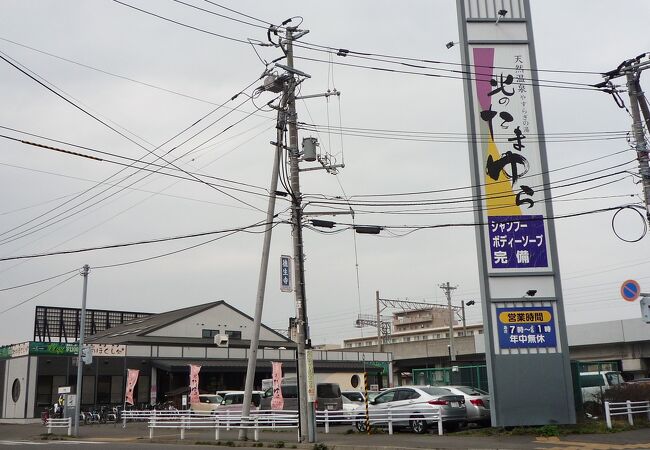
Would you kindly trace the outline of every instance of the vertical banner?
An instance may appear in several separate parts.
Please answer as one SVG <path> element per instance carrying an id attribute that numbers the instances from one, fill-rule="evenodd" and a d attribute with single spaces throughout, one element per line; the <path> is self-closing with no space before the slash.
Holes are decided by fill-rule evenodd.
<path id="1" fill-rule="evenodd" d="M 293 292 L 292 264 L 292 260 L 291 256 L 285 255 L 281 255 L 281 292 Z"/>
<path id="2" fill-rule="evenodd" d="M 194 365 L 190 364 L 190 376 L 189 381 L 190 393 L 189 398 L 190 404 L 198 403 L 200 402 L 199 395 L 199 374 L 201 367 L 200 365 Z"/>
<path id="3" fill-rule="evenodd" d="M 125 403 L 132 405 L 134 405 L 133 393 L 138 379 L 139 373 L 139 369 L 128 369 L 127 376 L 127 381 L 125 399 Z"/>
<path id="4" fill-rule="evenodd" d="M 282 383 L 282 362 L 272 362 L 272 390 L 273 394 L 271 402 L 271 410 L 282 410 L 284 406 L 284 400 L 282 395 L 282 391 L 281 387 Z"/>
<path id="5" fill-rule="evenodd" d="M 308 402 L 312 403 L 316 401 L 317 395 L 316 390 L 316 386 L 314 376 L 313 350 L 305 350 L 306 367 L 307 389 L 307 394 Z"/>
<path id="6" fill-rule="evenodd" d="M 488 226 L 488 273 L 507 273 L 548 271 L 551 267 L 547 227 L 544 218 L 548 216 L 546 199 L 548 190 L 543 178 L 544 169 L 542 165 L 539 145 L 540 141 L 534 111 L 535 103 L 529 76 L 531 69 L 527 45 L 504 45 L 473 47 L 471 55 L 474 84 L 476 126 L 480 139 L 479 159 L 481 194 L 485 201 L 483 221 Z"/>

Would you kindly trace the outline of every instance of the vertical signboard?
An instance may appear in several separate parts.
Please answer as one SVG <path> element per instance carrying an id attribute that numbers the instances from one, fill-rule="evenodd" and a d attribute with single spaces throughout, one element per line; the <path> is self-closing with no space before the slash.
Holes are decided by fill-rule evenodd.
<path id="1" fill-rule="evenodd" d="M 291 263 L 292 260 L 290 256 L 285 255 L 281 255 L 281 292 L 292 292 L 293 290 Z"/>
<path id="2" fill-rule="evenodd" d="M 313 350 L 306 349 L 305 352 L 306 365 L 307 391 L 307 398 L 308 402 L 312 403 L 316 401 L 317 394 L 316 391 L 316 385 L 314 377 L 313 351 Z"/>
<path id="3" fill-rule="evenodd" d="M 457 0 L 468 130 L 470 135 L 470 156 L 477 226 L 477 241 L 486 345 L 486 357 L 492 403 L 492 423 L 496 426 L 537 425 L 552 423 L 575 423 L 575 416 L 565 323 L 553 222 L 547 219 L 552 216 L 545 142 L 540 108 L 536 65 L 528 0 Z"/>

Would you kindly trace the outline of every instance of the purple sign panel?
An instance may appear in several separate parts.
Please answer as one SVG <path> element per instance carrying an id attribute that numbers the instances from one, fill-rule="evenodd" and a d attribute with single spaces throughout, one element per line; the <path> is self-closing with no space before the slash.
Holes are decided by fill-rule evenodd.
<path id="1" fill-rule="evenodd" d="M 501 349 L 525 348 L 533 348 L 556 347 L 557 343 L 554 321 L 554 313 L 552 307 L 512 307 L 510 308 L 496 308 L 497 316 L 498 320 L 497 327 L 499 338 L 499 345 Z"/>
<path id="2" fill-rule="evenodd" d="M 512 269 L 543 268 L 548 267 L 548 260 L 543 215 L 522 215 L 520 216 L 493 216 L 488 218 L 491 264 L 493 269 Z"/>

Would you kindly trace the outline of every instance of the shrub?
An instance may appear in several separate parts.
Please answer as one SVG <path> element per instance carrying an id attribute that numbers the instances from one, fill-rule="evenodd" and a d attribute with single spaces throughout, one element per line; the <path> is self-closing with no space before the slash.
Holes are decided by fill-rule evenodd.
<path id="1" fill-rule="evenodd" d="M 633 401 L 646 401 L 650 400 L 650 383 L 643 382 L 641 383 L 625 383 L 611 388 L 604 392 L 604 400 L 611 402 L 624 402 L 628 400 Z"/>

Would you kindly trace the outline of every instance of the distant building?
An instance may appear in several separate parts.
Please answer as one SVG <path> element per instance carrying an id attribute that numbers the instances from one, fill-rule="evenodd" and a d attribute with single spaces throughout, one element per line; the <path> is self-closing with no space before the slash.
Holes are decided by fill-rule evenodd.
<path id="1" fill-rule="evenodd" d="M 127 321 L 105 325 L 108 317 L 118 317 L 114 314 L 99 314 L 95 317 L 103 321 L 86 341 L 92 349 L 93 361 L 83 367 L 82 408 L 100 405 L 123 404 L 127 369 L 139 369 L 139 379 L 133 394 L 137 405 L 149 405 L 168 399 L 189 386 L 189 364 L 201 365 L 199 389 L 203 392 L 243 389 L 253 325 L 253 318 L 222 300 L 152 315 L 143 313 Z M 33 341 L 0 347 L 0 419 L 24 420 L 39 417 L 42 409 L 53 406 L 59 386 L 76 386 L 78 344 L 69 342 L 79 315 L 69 308 L 59 309 L 72 311 L 72 322 L 48 320 L 48 330 L 42 327 L 34 335 L 45 337 L 45 341 Z M 389 385 L 392 372 L 390 354 L 371 351 L 350 353 L 338 351 L 313 350 L 315 373 L 337 379 L 343 389 L 349 389 L 365 368 L 369 372 L 370 382 L 385 387 Z M 263 379 L 271 377 L 271 361 L 280 361 L 288 374 L 296 371 L 296 343 L 266 326 L 261 326 L 254 385 L 259 388 Z M 60 333 L 59 325 L 66 329 Z"/>

